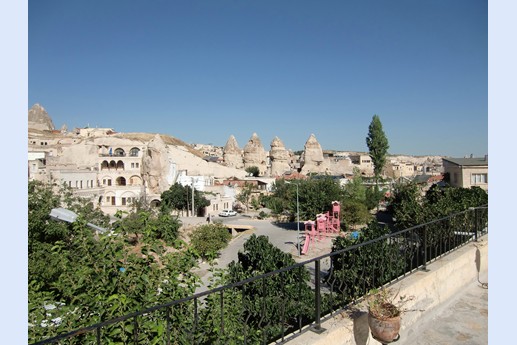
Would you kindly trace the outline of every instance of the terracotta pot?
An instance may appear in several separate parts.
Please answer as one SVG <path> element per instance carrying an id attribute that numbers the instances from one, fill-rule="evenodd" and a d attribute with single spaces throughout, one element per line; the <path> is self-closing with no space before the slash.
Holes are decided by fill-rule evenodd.
<path id="1" fill-rule="evenodd" d="M 387 344 L 399 340 L 399 333 L 401 322 L 400 316 L 395 317 L 382 320 L 375 317 L 370 313 L 368 315 L 368 322 L 373 338 L 384 344 Z"/>

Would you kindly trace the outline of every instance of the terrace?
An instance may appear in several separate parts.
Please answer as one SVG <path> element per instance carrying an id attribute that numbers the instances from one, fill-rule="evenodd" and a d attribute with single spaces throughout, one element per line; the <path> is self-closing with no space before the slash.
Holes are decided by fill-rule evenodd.
<path id="1" fill-rule="evenodd" d="M 399 289 L 401 294 L 416 296 L 414 303 L 408 307 L 416 310 L 403 316 L 400 344 L 412 335 L 411 327 L 439 309 L 441 305 L 460 292 L 468 284 L 474 282 L 487 274 L 488 232 L 488 207 L 475 208 L 424 224 L 366 241 L 271 272 L 199 293 L 179 300 L 146 309 L 41 341 L 35 344 L 67 343 L 68 340 L 83 344 L 106 344 L 110 335 L 119 330 L 130 330 L 130 343 L 139 344 L 158 340 L 159 344 L 186 343 L 337 344 L 367 344 L 371 337 L 364 322 L 365 313 L 363 298 L 372 288 L 387 286 Z M 373 252 L 386 252 L 384 265 L 369 259 Z M 163 325 L 163 332 L 159 333 L 145 326 L 150 319 L 153 324 Z M 213 329 L 201 328 L 208 314 L 213 320 Z M 217 315 L 204 313 L 209 305 L 219 311 Z M 273 286 L 275 294 L 268 293 Z"/>

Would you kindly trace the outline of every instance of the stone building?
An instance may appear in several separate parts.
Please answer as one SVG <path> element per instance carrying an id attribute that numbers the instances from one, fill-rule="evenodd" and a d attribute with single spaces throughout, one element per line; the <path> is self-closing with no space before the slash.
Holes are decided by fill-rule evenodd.
<path id="1" fill-rule="evenodd" d="M 52 129 L 50 117 L 36 105 L 29 112 L 28 145 L 29 154 L 28 165 L 28 180 L 66 184 L 76 194 L 90 199 L 106 213 L 113 214 L 118 210 L 129 210 L 132 202 L 142 197 L 150 203 L 159 203 L 161 193 L 177 182 L 181 174 L 206 177 L 206 181 L 212 181 L 217 178 L 223 179 L 234 176 L 241 178 L 246 175 L 246 171 L 203 160 L 203 154 L 180 140 L 167 135 L 140 133 L 117 133 L 111 129 L 79 130 L 64 133 Z"/>

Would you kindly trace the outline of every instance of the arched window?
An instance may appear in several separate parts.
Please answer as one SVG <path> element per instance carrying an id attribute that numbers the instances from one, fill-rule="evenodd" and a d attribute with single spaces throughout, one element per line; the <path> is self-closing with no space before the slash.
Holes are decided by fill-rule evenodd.
<path id="1" fill-rule="evenodd" d="M 161 202 L 160 200 L 156 199 L 155 199 L 150 202 L 150 206 L 153 207 L 158 208 L 160 206 Z"/>
<path id="2" fill-rule="evenodd" d="M 130 151 L 129 156 L 134 157 L 138 157 L 139 155 L 140 149 L 139 149 L 135 147 L 132 147 Z"/>
<path id="3" fill-rule="evenodd" d="M 115 148 L 114 155 L 115 156 L 119 156 L 117 157 L 125 156 L 125 153 L 123 149 L 121 148 L 117 148 L 116 150 Z"/>
<path id="4" fill-rule="evenodd" d="M 119 170 L 124 170 L 124 163 L 122 161 L 118 161 L 117 164 L 117 168 L 116 166 L 117 170 L 121 169 Z"/>
<path id="5" fill-rule="evenodd" d="M 110 169 L 116 169 L 117 167 L 117 163 L 114 161 L 110 161 L 109 166 Z"/>
<path id="6" fill-rule="evenodd" d="M 101 170 L 109 169 L 109 163 L 107 161 L 103 161 L 101 164 Z"/>
<path id="7" fill-rule="evenodd" d="M 139 176 L 135 175 L 134 175 L 130 177 L 129 184 L 132 185 L 140 185 L 142 184 L 142 180 Z"/>
<path id="8" fill-rule="evenodd" d="M 118 177 L 116 180 L 116 185 L 121 186 L 125 186 L 126 184 L 126 179 L 123 177 Z"/>

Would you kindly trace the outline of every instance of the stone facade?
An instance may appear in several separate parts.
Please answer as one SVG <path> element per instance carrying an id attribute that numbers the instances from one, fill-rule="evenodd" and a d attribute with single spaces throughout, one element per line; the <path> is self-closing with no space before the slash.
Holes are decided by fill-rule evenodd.
<path id="1" fill-rule="evenodd" d="M 204 160 L 202 154 L 180 140 L 166 135 L 142 133 L 116 133 L 110 129 L 80 130 L 63 133 L 58 131 L 29 128 L 28 137 L 29 150 L 28 171 L 29 180 L 67 184 L 75 194 L 89 198 L 106 213 L 113 214 L 119 209 L 128 210 L 132 202 L 143 197 L 149 202 L 159 202 L 161 193 L 177 182 L 180 175 L 195 176 L 202 176 L 205 181 L 212 181 L 216 178 L 227 178 L 235 176 L 241 178 L 246 175 L 245 171 Z"/>

